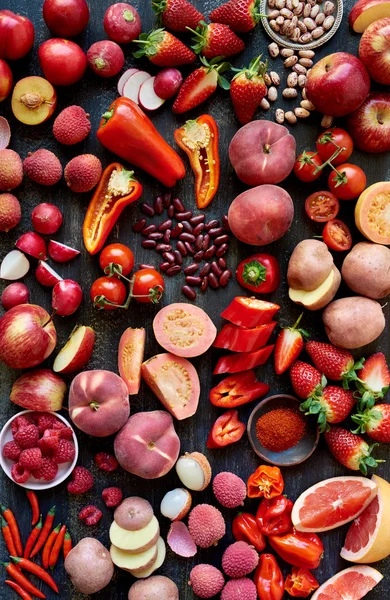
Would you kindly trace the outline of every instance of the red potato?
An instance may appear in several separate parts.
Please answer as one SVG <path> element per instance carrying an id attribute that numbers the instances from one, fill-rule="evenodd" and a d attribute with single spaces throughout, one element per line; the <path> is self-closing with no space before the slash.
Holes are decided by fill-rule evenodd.
<path id="1" fill-rule="evenodd" d="M 57 232 L 63 221 L 63 217 L 59 208 L 52 204 L 48 203 L 41 203 L 34 208 L 31 215 L 32 225 L 37 232 L 44 235 L 49 235 Z"/>
<path id="2" fill-rule="evenodd" d="M 56 314 L 60 316 L 68 316 L 74 313 L 79 307 L 82 301 L 83 296 L 81 286 L 76 282 L 68 278 L 57 283 L 54 287 L 52 293 L 52 307 Z"/>
<path id="3" fill-rule="evenodd" d="M 120 528 L 130 531 L 137 531 L 146 527 L 151 521 L 154 515 L 152 507 L 148 501 L 140 497 L 135 496 L 124 499 L 120 505 L 116 509 L 114 513 L 114 520 Z"/>
<path id="4" fill-rule="evenodd" d="M 0 59 L 0 102 L 6 99 L 10 93 L 12 88 L 13 80 L 12 72 L 8 64 L 4 60 Z"/>
<path id="5" fill-rule="evenodd" d="M 120 375 L 127 387 L 129 395 L 133 395 L 138 394 L 141 380 L 141 369 L 144 357 L 145 337 L 145 330 L 142 328 L 133 329 L 128 327 L 121 336 L 118 351 L 118 369 Z"/>
<path id="6" fill-rule="evenodd" d="M 68 86 L 73 84 L 80 80 L 83 76 L 87 66 L 87 58 L 81 47 L 69 40 L 57 38 L 53 38 L 46 41 L 39 47 L 38 56 L 41 68 L 47 80 L 54 85 L 63 86 Z"/>
<path id="7" fill-rule="evenodd" d="M 150 600 L 154 599 L 163 600 L 179 600 L 179 591 L 177 585 L 172 580 L 164 576 L 158 575 L 136 581 L 131 587 L 128 594 L 128 600 Z"/>
<path id="8" fill-rule="evenodd" d="M 124 53 L 118 44 L 112 41 L 106 40 L 93 43 L 87 51 L 87 58 L 88 64 L 92 71 L 101 77 L 106 78 L 112 77 L 119 73 L 123 66 L 125 61 Z"/>
<path id="9" fill-rule="evenodd" d="M 180 88 L 183 81 L 183 77 L 181 73 L 178 69 L 174 68 L 165 68 L 160 71 L 155 77 L 153 83 L 154 91 L 159 98 L 166 100 L 171 98 L 176 95 Z"/>
<path id="10" fill-rule="evenodd" d="M 105 31 L 108 37 L 114 41 L 121 44 L 127 44 L 138 38 L 142 30 L 142 25 L 140 17 L 136 9 L 129 4 L 121 2 L 111 5 L 106 11 L 103 24 Z"/>
<path id="11" fill-rule="evenodd" d="M 27 17 L 14 13 L 9 10 L 0 10 L 0 58 L 8 60 L 17 60 L 25 56 L 32 48 L 34 40 L 34 27 L 32 23 Z"/>
<path id="12" fill-rule="evenodd" d="M 180 440 L 175 430 L 172 418 L 166 411 L 139 412 L 132 416 L 117 435 L 114 442 L 114 452 L 119 463 L 126 471 L 145 479 L 154 479 L 164 476 L 172 469 L 179 455 L 180 449 Z"/>
<path id="13" fill-rule="evenodd" d="M 4 309 L 4 310 L 8 310 L 18 305 L 23 304 L 27 304 L 29 301 L 29 291 L 26 285 L 20 282 L 16 282 L 7 286 L 3 291 L 1 297 L 1 303 Z"/>
<path id="14" fill-rule="evenodd" d="M 88 25 L 90 14 L 88 6 L 85 0 L 44 0 L 43 7 L 43 17 L 48 27 L 55 36 L 63 37 L 67 38 L 76 36 L 83 32 Z"/>

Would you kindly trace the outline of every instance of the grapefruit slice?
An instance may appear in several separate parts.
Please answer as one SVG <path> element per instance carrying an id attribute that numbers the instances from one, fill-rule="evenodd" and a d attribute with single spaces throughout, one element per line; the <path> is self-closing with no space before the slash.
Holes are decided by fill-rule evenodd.
<path id="1" fill-rule="evenodd" d="M 320 482 L 307 489 L 295 502 L 292 513 L 292 520 L 296 530 L 308 532 L 320 532 L 329 530 L 340 526 L 351 521 L 360 515 L 376 496 L 378 487 L 376 482 L 363 477 L 345 476 L 331 478 Z"/>
<path id="2" fill-rule="evenodd" d="M 383 575 L 379 571 L 368 566 L 362 565 L 348 568 L 338 573 L 321 585 L 311 598 L 311 600 L 359 600 L 365 596 L 370 591 L 383 579 Z"/>
<path id="3" fill-rule="evenodd" d="M 390 555 L 390 483 L 379 477 L 374 474 L 372 478 L 378 487 L 378 494 L 374 499 L 361 514 L 351 525 L 348 531 L 345 542 L 340 554 L 342 558 L 351 562 L 362 563 L 372 563 L 383 559 Z"/>

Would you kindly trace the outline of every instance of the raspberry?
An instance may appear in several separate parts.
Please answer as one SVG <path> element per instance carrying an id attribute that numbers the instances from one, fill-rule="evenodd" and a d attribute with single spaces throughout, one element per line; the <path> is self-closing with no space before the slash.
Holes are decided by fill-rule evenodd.
<path id="1" fill-rule="evenodd" d="M 67 428 L 67 426 L 64 422 L 57 418 L 55 418 L 55 420 L 52 426 L 53 429 L 60 430 Z"/>
<path id="2" fill-rule="evenodd" d="M 20 426 L 14 435 L 14 439 L 22 449 L 36 447 L 38 442 L 39 436 L 39 432 L 37 426 L 33 424 L 26 425 Z"/>
<path id="3" fill-rule="evenodd" d="M 115 471 L 118 468 L 119 464 L 114 456 L 104 452 L 99 452 L 101 453 L 96 454 L 94 459 L 96 464 L 98 468 L 104 471 L 109 472 Z"/>
<path id="4" fill-rule="evenodd" d="M 21 449 L 18 444 L 14 441 L 9 441 L 3 446 L 2 453 L 3 457 L 7 458 L 15 462 L 19 460 L 20 452 L 21 454 Z"/>
<path id="5" fill-rule="evenodd" d="M 43 456 L 41 466 L 37 469 L 32 472 L 33 477 L 37 479 L 42 479 L 46 481 L 52 481 L 56 476 L 58 472 L 58 465 L 51 459 Z"/>
<path id="6" fill-rule="evenodd" d="M 39 429 L 39 433 L 42 437 L 46 429 L 52 429 L 55 422 L 59 419 L 53 414 L 42 412 L 35 413 L 33 418 Z"/>
<path id="7" fill-rule="evenodd" d="M 84 523 L 89 526 L 93 526 L 97 524 L 101 520 L 102 516 L 102 511 L 94 505 L 88 505 L 81 510 L 79 514 L 79 519 L 86 522 Z"/>
<path id="8" fill-rule="evenodd" d="M 116 507 L 121 503 L 123 498 L 123 494 L 121 490 L 117 487 L 111 487 L 105 488 L 102 492 L 102 497 L 107 507 Z"/>
<path id="9" fill-rule="evenodd" d="M 30 425 L 32 424 L 32 420 L 26 415 L 21 415 L 12 421 L 11 428 L 13 437 L 18 430 L 18 429 L 24 426 Z"/>
<path id="10" fill-rule="evenodd" d="M 66 427 L 68 426 L 61 428 L 58 430 L 56 430 L 60 432 L 60 438 L 70 440 L 74 439 L 73 438 L 73 431 L 71 427 Z"/>
<path id="11" fill-rule="evenodd" d="M 34 471 L 40 468 L 42 464 L 42 455 L 41 450 L 37 447 L 31 448 L 23 450 L 20 455 L 19 462 L 21 466 L 30 471 Z"/>
<path id="12" fill-rule="evenodd" d="M 86 492 L 91 489 L 94 483 L 94 479 L 92 475 L 89 470 L 81 466 L 76 466 L 72 473 L 72 481 L 68 483 L 67 488 L 69 493 L 76 494 L 81 494 Z"/>
<path id="13" fill-rule="evenodd" d="M 41 450 L 43 455 L 51 457 L 55 453 L 58 448 L 60 439 L 60 433 L 58 430 L 46 429 L 42 437 L 38 442 L 38 446 Z"/>
<path id="14" fill-rule="evenodd" d="M 11 475 L 13 479 L 16 483 L 24 483 L 29 479 L 30 475 L 30 471 L 18 463 L 15 463 L 12 467 L 11 471 Z"/>
<path id="15" fill-rule="evenodd" d="M 66 439 L 59 439 L 58 447 L 54 454 L 53 459 L 57 464 L 60 464 L 70 462 L 74 459 L 75 453 L 75 448 L 73 443 Z"/>

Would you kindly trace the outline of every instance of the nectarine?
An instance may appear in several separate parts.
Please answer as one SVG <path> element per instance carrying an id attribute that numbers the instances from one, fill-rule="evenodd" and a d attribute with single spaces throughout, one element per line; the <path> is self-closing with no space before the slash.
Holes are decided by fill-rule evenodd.
<path id="1" fill-rule="evenodd" d="M 44 78 L 35 76 L 26 77 L 18 81 L 15 86 L 12 95 L 11 106 L 14 116 L 21 122 L 28 125 L 37 125 L 47 120 L 53 113 L 56 107 L 57 101 L 57 97 L 56 92 L 52 85 Z"/>

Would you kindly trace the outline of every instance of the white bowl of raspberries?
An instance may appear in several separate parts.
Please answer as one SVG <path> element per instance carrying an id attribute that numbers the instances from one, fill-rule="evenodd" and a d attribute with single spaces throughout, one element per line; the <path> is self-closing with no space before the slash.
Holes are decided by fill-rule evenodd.
<path id="1" fill-rule="evenodd" d="M 3 470 L 10 479 L 22 487 L 34 490 L 48 489 L 58 485 L 70 475 L 76 464 L 78 456 L 78 442 L 74 431 L 67 420 L 59 414 L 52 412 L 42 412 L 26 410 L 15 414 L 4 426 L 0 434 L 0 463 Z"/>

